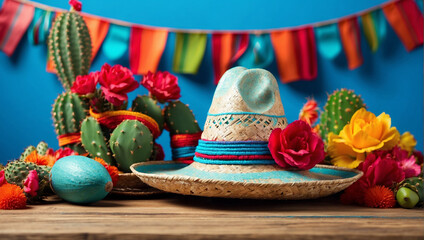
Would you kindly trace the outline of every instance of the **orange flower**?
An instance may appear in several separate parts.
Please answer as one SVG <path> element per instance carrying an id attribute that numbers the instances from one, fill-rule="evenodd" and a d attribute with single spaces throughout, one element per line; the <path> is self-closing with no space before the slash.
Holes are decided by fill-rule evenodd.
<path id="1" fill-rule="evenodd" d="M 299 120 L 302 120 L 306 122 L 311 126 L 315 123 L 318 118 L 318 110 L 319 110 L 317 102 L 312 98 L 313 99 L 308 99 L 308 100 L 304 105 L 301 110 L 299 116 Z"/>
<path id="2" fill-rule="evenodd" d="M 94 160 L 102 164 L 106 169 L 111 177 L 113 185 L 116 186 L 117 183 L 119 179 L 119 172 L 117 168 L 118 167 L 112 166 L 110 165 L 105 162 L 102 158 L 96 157 L 95 156 Z"/>
<path id="3" fill-rule="evenodd" d="M 25 162 L 30 162 L 34 163 L 38 165 L 46 165 L 52 167 L 56 161 L 56 160 L 55 156 L 49 155 L 40 155 L 36 152 L 38 151 L 33 151 L 25 158 Z"/>
<path id="4" fill-rule="evenodd" d="M 372 187 L 367 189 L 364 194 L 364 202 L 365 206 L 369 207 L 380 208 L 391 208 L 395 206 L 396 202 L 395 197 L 393 191 L 388 188 L 384 186 L 374 186 Z"/>
<path id="5" fill-rule="evenodd" d="M 0 187 L 0 209 L 10 210 L 13 209 L 22 209 L 26 207 L 26 202 L 27 200 L 23 191 L 19 186 L 12 184 L 6 183 L 1 186 Z"/>

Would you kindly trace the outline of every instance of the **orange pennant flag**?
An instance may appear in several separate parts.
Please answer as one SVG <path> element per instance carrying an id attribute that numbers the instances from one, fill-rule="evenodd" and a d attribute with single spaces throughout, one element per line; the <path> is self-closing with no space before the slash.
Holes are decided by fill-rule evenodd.
<path id="1" fill-rule="evenodd" d="M 295 44 L 296 44 L 294 31 L 288 30 L 282 30 L 284 31 L 271 32 L 271 37 L 272 43 L 274 47 L 275 54 L 278 66 L 279 73 L 282 83 L 289 83 L 300 79 L 300 76 L 298 62 L 298 57 Z"/>
<path id="2" fill-rule="evenodd" d="M 133 26 L 131 29 L 130 44 L 130 68 L 134 74 L 146 74 L 150 71 L 152 72 L 156 72 L 159 63 L 167 42 L 168 31 L 161 29 L 151 29 L 136 27 Z"/>
<path id="3" fill-rule="evenodd" d="M 361 54 L 360 37 L 359 27 L 356 16 L 348 19 L 341 20 L 338 25 L 339 25 L 339 29 L 341 40 L 344 50 L 348 63 L 348 68 L 351 70 L 356 68 L 362 65 L 363 61 L 362 52 Z"/>
<path id="4" fill-rule="evenodd" d="M 83 15 L 82 16 L 86 24 L 89 31 L 90 36 L 92 44 L 92 56 L 91 60 L 93 60 L 94 59 L 104 40 L 108 32 L 109 26 L 109 22 L 100 19 L 100 18 Z"/>
<path id="5" fill-rule="evenodd" d="M 423 43 L 423 17 L 416 4 L 411 0 L 406 0 L 397 2 L 390 4 L 383 8 L 383 11 L 388 21 L 408 51 L 412 50 Z"/>

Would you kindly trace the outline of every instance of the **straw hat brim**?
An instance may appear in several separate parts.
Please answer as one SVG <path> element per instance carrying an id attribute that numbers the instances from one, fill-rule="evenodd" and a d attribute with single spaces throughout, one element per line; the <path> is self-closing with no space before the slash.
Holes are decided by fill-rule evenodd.
<path id="1" fill-rule="evenodd" d="M 282 199 L 286 200 L 299 199 L 311 199 L 318 198 L 334 194 L 345 189 L 359 179 L 363 174 L 361 171 L 350 169 L 324 165 L 317 165 L 313 168 L 307 171 L 287 171 L 275 165 L 214 165 L 195 162 L 190 165 L 171 161 L 153 161 L 155 162 L 138 163 L 131 166 L 131 170 L 145 183 L 155 188 L 168 192 L 186 195 L 193 195 L 209 197 L 235 198 L 258 199 Z"/>

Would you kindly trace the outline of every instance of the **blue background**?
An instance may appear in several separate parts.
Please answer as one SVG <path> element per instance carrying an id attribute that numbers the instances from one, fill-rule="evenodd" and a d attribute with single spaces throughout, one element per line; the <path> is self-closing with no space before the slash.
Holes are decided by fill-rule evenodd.
<path id="1" fill-rule="evenodd" d="M 422 47 L 408 53 L 389 25 L 387 35 L 376 54 L 372 54 L 363 36 L 361 41 L 364 64 L 359 68 L 352 71 L 348 70 L 344 53 L 332 61 L 324 59 L 318 54 L 318 76 L 314 81 L 308 82 L 302 81 L 289 84 L 279 84 L 282 99 L 289 122 L 298 118 L 298 114 L 307 97 L 314 96 L 322 109 L 328 93 L 340 88 L 353 89 L 362 96 L 370 111 L 378 115 L 382 112 L 388 113 L 392 118 L 392 125 L 396 126 L 400 132 L 409 131 L 414 134 L 418 142 L 418 149 L 423 150 L 423 51 Z M 83 1 L 83 11 L 97 15 L 147 25 L 191 29 L 229 29 L 233 30 L 252 29 L 266 29 L 296 26 L 345 16 L 385 2 L 381 0 L 334 0 L 318 1 L 314 0 L 294 1 L 266 0 L 215 0 L 191 1 L 187 0 L 171 1 L 104 0 L 102 1 Z M 2 106 L 0 118 L 0 163 L 17 158 L 27 145 L 36 145 L 41 140 L 46 141 L 52 148 L 58 148 L 51 115 L 51 106 L 56 98 L 63 90 L 56 76 L 45 71 L 46 57 L 46 47 L 30 45 L 25 35 L 11 59 L 0 52 L 0 102 Z M 202 128 L 214 92 L 213 73 L 211 58 L 210 41 L 208 41 L 207 50 L 198 75 L 178 75 L 182 93 L 182 102 L 190 104 Z M 165 51 L 160 63 L 159 70 L 171 70 L 175 35 L 170 33 Z M 92 66 L 92 70 L 99 70 L 104 63 L 128 65 L 128 60 L 124 59 L 118 62 L 107 60 L 100 50 Z M 158 139 L 165 149 L 167 159 L 171 158 L 168 133 L 166 132 Z M 67 0 L 57 1 L 40 0 L 41 3 L 68 9 Z M 140 88 L 129 96 L 130 101 L 138 94 L 146 94 L 145 90 Z M 278 73 L 275 62 L 268 69 L 277 77 Z M 135 78 L 140 81 L 140 75 Z"/>

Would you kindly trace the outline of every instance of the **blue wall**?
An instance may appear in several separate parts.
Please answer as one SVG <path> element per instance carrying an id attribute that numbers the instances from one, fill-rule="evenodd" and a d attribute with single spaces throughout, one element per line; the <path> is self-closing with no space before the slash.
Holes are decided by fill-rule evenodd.
<path id="1" fill-rule="evenodd" d="M 318 78 L 311 82 L 299 82 L 288 84 L 280 84 L 281 95 L 289 122 L 297 119 L 299 111 L 308 96 L 313 96 L 323 107 L 327 94 L 338 88 L 346 88 L 353 89 L 362 96 L 371 111 L 377 114 L 386 111 L 392 118 L 392 125 L 396 126 L 400 132 L 411 131 L 418 140 L 418 148 L 422 150 L 423 142 L 423 51 L 422 46 L 409 54 L 389 26 L 387 36 L 378 51 L 374 55 L 362 37 L 362 50 L 364 57 L 364 64 L 353 72 L 347 69 L 346 60 L 343 54 L 333 61 L 322 59 L 318 54 Z M 117 0 L 104 0 L 100 1 L 83 1 L 83 10 L 92 14 L 155 26 L 195 29 L 263 29 L 295 26 L 340 17 L 363 10 L 386 1 L 348 0 L 343 1 L 335 0 L 319 1 L 314 0 L 292 1 L 266 0 L 262 1 L 245 0 L 163 1 L 148 1 L 126 0 L 117 5 Z M 63 90 L 55 75 L 45 72 L 46 46 L 30 46 L 25 35 L 14 55 L 10 58 L 0 52 L 0 101 L 2 105 L 0 120 L 0 163 L 17 158 L 26 146 L 36 144 L 43 139 L 52 147 L 58 148 L 51 118 L 51 106 L 56 98 Z M 208 49 L 201 66 L 200 72 L 196 75 L 178 75 L 182 93 L 182 101 L 190 105 L 202 127 L 214 90 L 210 46 L 209 42 Z M 172 66 L 173 47 L 175 36 L 171 33 L 159 67 L 160 70 L 170 70 Z M 99 70 L 104 61 L 114 65 L 119 62 L 110 62 L 100 51 L 92 66 L 92 70 Z M 170 158 L 169 136 L 165 132 L 158 141 L 165 147 L 167 159 Z M 67 1 L 40 0 L 39 2 L 67 9 Z M 275 75 L 279 75 L 275 63 L 268 68 Z M 131 101 L 137 94 L 145 94 L 141 88 L 129 97 Z M 121 60 L 120 64 L 128 66 L 128 60 Z"/>

